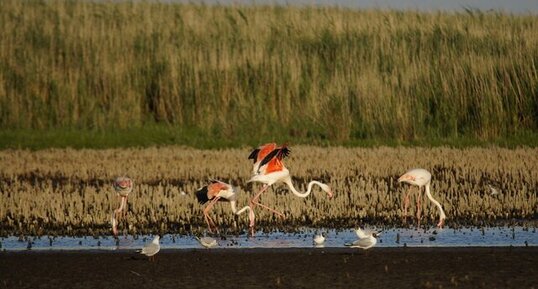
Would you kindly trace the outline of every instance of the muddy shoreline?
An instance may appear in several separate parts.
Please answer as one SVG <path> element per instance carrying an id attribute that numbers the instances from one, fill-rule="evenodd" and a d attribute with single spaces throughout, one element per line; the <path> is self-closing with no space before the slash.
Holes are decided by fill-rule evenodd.
<path id="1" fill-rule="evenodd" d="M 153 263 L 134 251 L 46 251 L 0 252 L 0 288 L 128 288 L 132 286 L 149 288 L 341 288 L 536 288 L 538 283 L 538 247 L 513 248 L 509 247 L 483 248 L 375 248 L 367 251 L 345 248 L 301 249 L 218 249 L 162 250 Z"/>

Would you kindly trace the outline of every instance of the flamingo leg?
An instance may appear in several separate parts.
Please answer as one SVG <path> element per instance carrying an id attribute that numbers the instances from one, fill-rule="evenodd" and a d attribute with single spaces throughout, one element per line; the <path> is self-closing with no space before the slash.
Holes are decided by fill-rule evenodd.
<path id="1" fill-rule="evenodd" d="M 118 199 L 120 203 L 119 207 L 115 210 L 114 211 L 115 216 L 116 220 L 118 220 L 119 222 L 120 218 L 119 219 L 120 215 L 119 215 L 121 211 L 121 204 L 122 200 L 121 196 L 118 196 Z"/>
<path id="2" fill-rule="evenodd" d="M 120 206 L 115 210 L 114 211 L 113 218 L 112 222 L 113 228 L 112 228 L 114 236 L 116 236 L 116 238 L 118 234 L 117 225 L 118 223 L 121 219 L 122 214 L 121 213 L 123 209 L 124 201 L 124 197 L 119 196 L 120 202 Z"/>
<path id="3" fill-rule="evenodd" d="M 127 208 L 128 198 L 126 195 L 123 200 L 124 200 L 124 203 L 125 201 L 122 211 L 124 220 L 125 219 L 126 219 L 127 212 Z"/>
<path id="4" fill-rule="evenodd" d="M 421 219 L 421 203 L 422 193 L 421 188 L 419 188 L 418 193 L 416 200 L 417 212 L 416 211 L 417 222 L 417 226 L 420 227 Z"/>
<path id="5" fill-rule="evenodd" d="M 218 229 L 216 225 L 212 219 L 210 217 L 208 213 L 212 208 L 216 202 L 221 198 L 219 197 L 215 197 L 207 206 L 203 211 L 206 223 L 208 224 L 209 231 L 212 233 L 213 233 L 213 231 L 211 227 L 211 222 L 218 234 Z"/>
<path id="6" fill-rule="evenodd" d="M 117 222 L 116 219 L 115 214 L 112 214 L 112 218 L 111 223 L 112 221 L 112 228 L 113 234 L 116 238 L 118 234 L 117 226 Z"/>
<path id="7" fill-rule="evenodd" d="M 269 188 L 269 185 L 265 184 L 261 191 L 253 197 L 250 201 L 250 205 L 253 210 L 257 205 L 259 205 L 263 208 L 268 210 L 278 215 L 283 218 L 284 218 L 284 214 L 273 209 L 269 207 L 258 202 L 257 201 L 261 194 Z"/>
<path id="8" fill-rule="evenodd" d="M 268 210 L 278 215 L 282 218 L 286 217 L 284 215 L 284 214 L 269 207 L 258 202 L 254 202 L 254 204 L 258 205 L 263 208 Z"/>
<path id="9" fill-rule="evenodd" d="M 409 197 L 411 190 L 411 188 L 409 188 L 406 193 L 404 198 L 403 207 L 403 217 L 405 223 L 407 215 L 407 211 L 409 204 Z"/>

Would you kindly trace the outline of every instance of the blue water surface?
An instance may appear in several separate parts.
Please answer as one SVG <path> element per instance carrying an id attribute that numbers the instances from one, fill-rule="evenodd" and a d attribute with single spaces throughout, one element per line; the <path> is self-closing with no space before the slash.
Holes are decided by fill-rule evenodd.
<path id="1" fill-rule="evenodd" d="M 448 228 L 423 230 L 425 229 L 401 228 L 390 229 L 366 228 L 377 231 L 382 231 L 376 247 L 506 247 L 538 246 L 538 234 L 536 228 L 516 227 L 490 227 L 488 228 L 464 228 L 458 229 Z M 312 240 L 314 235 L 320 232 L 325 232 L 327 237 L 323 247 L 328 248 L 341 248 L 358 239 L 353 229 L 342 230 L 303 228 L 300 233 L 293 233 L 275 232 L 267 233 L 257 232 L 255 236 L 239 235 L 230 235 L 215 237 L 218 241 L 218 248 L 240 249 L 249 248 L 308 248 L 315 247 Z M 13 251 L 18 250 L 131 250 L 138 249 L 154 238 L 150 235 L 142 235 L 136 236 L 124 235 L 116 239 L 111 236 L 95 237 L 51 237 L 47 236 L 22 238 L 13 236 L 5 238 L 0 238 L 1 250 Z M 161 237 L 161 249 L 184 249 L 203 248 L 193 236 L 168 234 Z"/>

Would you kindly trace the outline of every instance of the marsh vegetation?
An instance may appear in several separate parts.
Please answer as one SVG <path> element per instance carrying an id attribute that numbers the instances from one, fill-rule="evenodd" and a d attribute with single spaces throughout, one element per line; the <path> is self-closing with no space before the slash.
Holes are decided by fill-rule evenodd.
<path id="1" fill-rule="evenodd" d="M 4 144 L 8 146 L 26 145 L 32 134 L 42 129 L 65 131 L 103 131 L 138 128 L 154 125 L 180 130 L 173 137 L 188 133 L 255 144 L 268 135 L 294 140 L 311 140 L 344 143 L 355 140 L 383 139 L 403 141 L 467 137 L 479 140 L 489 140 L 528 134 L 538 129 L 538 17 L 503 14 L 498 12 L 428 13 L 307 7 L 194 5 L 137 1 L 26 1 L 6 0 L 0 3 L 0 129 L 13 131 L 5 137 L 18 137 L 18 142 Z M 177 138 L 165 142 L 193 145 L 192 138 Z M 81 146 L 97 145 L 95 141 L 86 140 Z M 23 137 L 16 132 L 30 130 Z"/>
<path id="2" fill-rule="evenodd" d="M 245 204 L 261 187 L 245 184 L 250 176 L 252 163 L 247 159 L 250 149 L 201 150 L 177 147 L 165 148 L 86 150 L 55 149 L 38 151 L 16 150 L 0 151 L 0 188 L 0 235 L 111 235 L 110 215 L 120 202 L 111 185 L 116 176 L 126 175 L 134 179 L 135 187 L 129 198 L 129 207 L 125 221 L 118 226 L 122 232 L 131 234 L 200 232 L 206 229 L 201 208 L 193 193 L 211 178 L 220 179 L 241 188 L 237 205 Z M 398 185 L 397 178 L 411 167 L 424 167 L 433 173 L 432 193 L 446 210 L 448 226 L 473 225 L 477 226 L 531 221 L 536 219 L 538 212 L 538 149 L 513 149 L 390 148 L 384 147 L 371 149 L 332 147 L 294 146 L 286 164 L 294 177 L 296 186 L 304 191 L 307 182 L 315 179 L 331 184 L 336 197 L 328 201 L 325 193 L 316 191 L 306 199 L 297 198 L 281 185 L 276 185 L 261 197 L 262 203 L 282 210 L 287 218 L 281 219 L 259 208 L 256 212 L 258 229 L 298 230 L 301 226 L 339 228 L 349 228 L 364 224 L 387 226 L 405 226 L 401 219 L 401 201 L 408 186 Z M 223 231 L 239 232 L 248 229 L 248 218 L 231 215 L 228 204 L 217 204 L 211 214 Z M 438 217 L 436 208 L 422 195 L 423 226 L 435 226 Z M 496 187 L 500 193 L 492 196 L 489 185 Z M 412 216 L 416 206 L 410 206 Z"/>

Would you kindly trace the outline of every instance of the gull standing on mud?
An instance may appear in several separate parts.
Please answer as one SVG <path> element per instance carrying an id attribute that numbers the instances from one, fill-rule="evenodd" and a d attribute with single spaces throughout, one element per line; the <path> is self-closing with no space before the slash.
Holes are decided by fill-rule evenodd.
<path id="1" fill-rule="evenodd" d="M 210 232 L 213 232 L 212 225 L 218 233 L 218 229 L 215 223 L 208 214 L 209 212 L 217 201 L 225 201 L 230 203 L 231 209 L 234 214 L 239 215 L 246 211 L 250 212 L 249 213 L 249 227 L 253 228 L 255 220 L 255 216 L 253 211 L 250 206 L 246 206 L 237 211 L 237 207 L 236 209 L 237 195 L 236 188 L 235 188 L 228 184 L 217 180 L 212 180 L 210 184 L 199 189 L 196 193 L 197 200 L 200 204 L 204 204 L 210 201 L 209 203 L 203 211 L 204 217 L 207 224 Z"/>
<path id="2" fill-rule="evenodd" d="M 314 245 L 319 246 L 323 245 L 325 241 L 326 237 L 326 235 L 323 231 L 321 234 L 316 234 L 313 239 Z"/>
<path id="3" fill-rule="evenodd" d="M 114 180 L 113 186 L 115 190 L 117 195 L 120 199 L 120 204 L 119 208 L 114 211 L 111 218 L 112 228 L 114 236 L 118 236 L 117 225 L 118 221 L 121 216 L 125 215 L 125 211 L 127 203 L 127 199 L 133 188 L 133 182 L 130 178 L 126 177 L 119 177 Z"/>
<path id="4" fill-rule="evenodd" d="M 196 239 L 200 244 L 206 248 L 211 248 L 217 246 L 218 244 L 216 239 L 209 237 L 204 237 L 200 238 L 196 236 L 195 237 Z"/>
<path id="5" fill-rule="evenodd" d="M 372 232 L 368 231 L 366 232 L 362 230 L 358 227 L 355 231 L 355 232 L 359 238 L 360 239 L 355 241 L 351 244 L 347 246 L 349 246 L 353 248 L 357 248 L 368 249 L 376 245 L 377 241 L 377 237 L 382 233 L 380 232 Z"/>
<path id="6" fill-rule="evenodd" d="M 288 186 L 292 193 L 298 197 L 305 198 L 311 193 L 313 185 L 318 185 L 321 189 L 327 193 L 329 198 L 332 198 L 333 194 L 331 188 L 326 184 L 316 181 L 311 181 L 308 185 L 308 190 L 304 193 L 298 192 L 293 185 L 289 171 L 284 165 L 282 160 L 289 155 L 290 151 L 286 145 L 278 146 L 274 143 L 268 143 L 257 148 L 252 151 L 248 158 L 254 161 L 252 176 L 248 182 L 259 182 L 264 184 L 263 188 L 250 201 L 250 205 L 253 209 L 258 205 L 282 217 L 285 217 L 282 213 L 270 208 L 267 206 L 262 204 L 257 201 L 261 194 L 269 188 L 273 184 L 279 182 L 283 182 Z"/>
<path id="7" fill-rule="evenodd" d="M 156 254 L 160 251 L 160 245 L 159 240 L 160 242 L 160 236 L 158 235 L 154 237 L 153 241 L 145 245 L 139 252 L 142 254 L 146 255 L 150 261 L 154 261 L 155 255 Z"/>
<path id="8" fill-rule="evenodd" d="M 444 225 L 444 221 L 446 218 L 444 211 L 440 203 L 433 198 L 430 191 L 431 175 L 427 170 L 419 168 L 415 168 L 408 171 L 399 178 L 398 183 L 402 182 L 417 186 L 419 187 L 419 193 L 416 200 L 417 206 L 417 215 L 418 225 L 420 225 L 421 211 L 420 203 L 421 199 L 421 189 L 424 185 L 426 194 L 429 199 L 433 203 L 438 207 L 439 211 L 439 222 L 436 227 L 442 228 Z M 409 195 L 410 191 L 408 191 L 405 197 L 404 202 L 404 211 L 403 209 L 404 219 L 407 215 L 407 209 L 409 202 Z"/>

